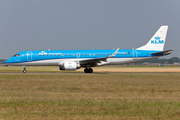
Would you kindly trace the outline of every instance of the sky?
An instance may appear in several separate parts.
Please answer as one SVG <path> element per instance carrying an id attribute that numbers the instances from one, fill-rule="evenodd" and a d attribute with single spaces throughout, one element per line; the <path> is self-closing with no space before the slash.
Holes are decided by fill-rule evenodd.
<path id="1" fill-rule="evenodd" d="M 49 49 L 54 50 L 71 50 L 94 49 L 114 49 L 112 48 L 128 49 L 137 48 L 146 44 L 158 29 L 161 25 L 169 25 L 168 33 L 166 39 L 165 50 L 174 49 L 171 55 L 164 58 L 180 57 L 180 6 L 180 0 L 0 0 L 0 59 L 8 58 L 20 51 L 33 50 L 45 50 Z"/>

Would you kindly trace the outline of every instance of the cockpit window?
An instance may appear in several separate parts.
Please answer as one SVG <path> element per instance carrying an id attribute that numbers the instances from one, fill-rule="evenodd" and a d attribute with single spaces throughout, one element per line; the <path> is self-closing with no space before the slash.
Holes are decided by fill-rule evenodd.
<path id="1" fill-rule="evenodd" d="M 18 54 L 16 54 L 12 56 L 16 57 L 20 57 L 22 55 Z"/>
<path id="2" fill-rule="evenodd" d="M 12 56 L 14 56 L 14 57 L 18 54 L 16 54 Z"/>

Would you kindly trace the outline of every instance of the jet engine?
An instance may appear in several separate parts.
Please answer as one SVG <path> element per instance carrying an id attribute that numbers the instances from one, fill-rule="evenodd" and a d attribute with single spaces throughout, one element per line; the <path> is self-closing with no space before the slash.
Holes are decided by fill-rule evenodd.
<path id="1" fill-rule="evenodd" d="M 80 64 L 75 62 L 64 62 L 62 67 L 61 65 L 59 68 L 61 70 L 75 70 L 80 68 Z"/>

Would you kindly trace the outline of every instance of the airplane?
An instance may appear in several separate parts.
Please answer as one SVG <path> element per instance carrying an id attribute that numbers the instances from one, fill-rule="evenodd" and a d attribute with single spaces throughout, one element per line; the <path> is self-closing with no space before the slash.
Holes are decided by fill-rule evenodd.
<path id="1" fill-rule="evenodd" d="M 59 66 L 60 71 L 61 70 L 76 70 L 83 67 L 85 73 L 93 73 L 93 71 L 92 67 L 102 66 L 109 65 L 119 65 L 138 62 L 141 61 L 150 59 L 167 55 L 171 54 L 171 50 L 163 50 L 164 48 L 168 26 L 164 25 L 166 26 L 161 26 L 151 39 L 149 41 L 147 44 L 141 47 L 134 49 L 118 49 L 120 48 L 109 50 L 33 50 L 23 51 L 18 53 L 14 55 L 6 61 L 7 66 L 8 65 L 17 66 L 22 66 L 23 70 L 23 73 L 26 73 L 26 66 Z"/>

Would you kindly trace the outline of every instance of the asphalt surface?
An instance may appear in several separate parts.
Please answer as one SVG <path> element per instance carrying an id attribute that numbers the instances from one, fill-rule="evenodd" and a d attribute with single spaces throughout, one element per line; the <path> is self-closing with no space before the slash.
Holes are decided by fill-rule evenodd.
<path id="1" fill-rule="evenodd" d="M 121 73 L 123 72 L 119 73 L 104 73 L 106 72 L 99 73 L 101 72 L 97 73 L 30 73 L 26 72 L 28 73 L 0 73 L 0 75 L 15 75 L 13 74 L 22 75 L 62 75 L 66 74 L 71 75 L 77 75 L 75 74 L 80 75 L 87 75 L 102 74 L 132 74 L 147 75 L 180 75 L 180 73 L 133 73 L 135 72 L 131 73 L 125 73 L 127 72 Z"/>

